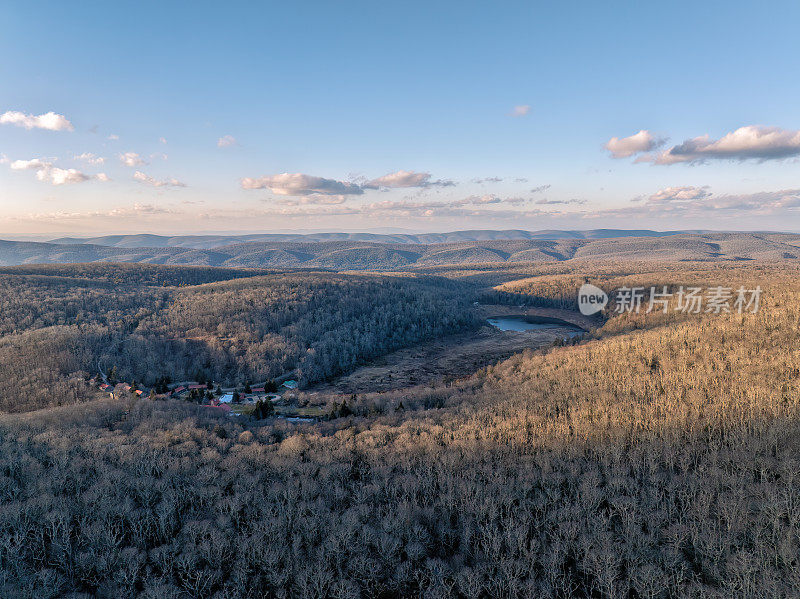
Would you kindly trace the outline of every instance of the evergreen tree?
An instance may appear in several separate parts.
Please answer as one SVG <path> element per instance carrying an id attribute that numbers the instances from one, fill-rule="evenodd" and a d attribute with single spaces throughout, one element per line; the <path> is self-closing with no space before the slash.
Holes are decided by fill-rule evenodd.
<path id="1" fill-rule="evenodd" d="M 267 400 L 263 401 L 259 399 L 253 412 L 253 419 L 259 420 L 267 418 L 273 415 L 275 411 L 271 401 Z"/>

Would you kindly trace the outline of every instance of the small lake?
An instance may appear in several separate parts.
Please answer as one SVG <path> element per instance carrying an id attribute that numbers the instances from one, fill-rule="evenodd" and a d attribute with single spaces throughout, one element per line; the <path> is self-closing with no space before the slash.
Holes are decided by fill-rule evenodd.
<path id="1" fill-rule="evenodd" d="M 486 319 L 491 326 L 503 331 L 521 332 L 533 330 L 542 330 L 558 328 L 568 328 L 573 330 L 569 336 L 574 336 L 584 332 L 568 322 L 553 318 L 526 316 L 503 316 Z"/>

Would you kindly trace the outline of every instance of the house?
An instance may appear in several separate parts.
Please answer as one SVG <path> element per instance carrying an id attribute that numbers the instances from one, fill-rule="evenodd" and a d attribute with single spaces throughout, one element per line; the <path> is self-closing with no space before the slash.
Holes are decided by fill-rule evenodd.
<path id="1" fill-rule="evenodd" d="M 252 393 L 257 394 L 263 394 L 265 390 L 264 387 L 257 387 L 251 389 Z"/>
<path id="2" fill-rule="evenodd" d="M 173 394 L 177 394 L 176 395 L 186 391 L 187 390 L 186 387 L 182 386 L 179 386 L 172 391 Z"/>
<path id="3" fill-rule="evenodd" d="M 188 386 L 189 391 L 190 390 L 206 390 L 208 386 L 201 384 L 192 384 Z"/>
<path id="4" fill-rule="evenodd" d="M 100 390 L 105 391 L 111 388 L 112 387 L 108 384 L 105 383 L 101 384 L 99 388 Z"/>
<path id="5" fill-rule="evenodd" d="M 294 390 L 298 388 L 298 382 L 294 380 L 288 380 L 284 382 L 283 381 L 282 386 L 290 390 Z"/>
<path id="6" fill-rule="evenodd" d="M 223 394 L 219 399 L 220 404 L 227 404 L 232 402 L 233 400 L 233 394 Z"/>
<path id="7" fill-rule="evenodd" d="M 135 392 L 135 393 L 137 396 L 141 396 L 143 395 L 143 391 L 141 389 L 137 389 Z"/>

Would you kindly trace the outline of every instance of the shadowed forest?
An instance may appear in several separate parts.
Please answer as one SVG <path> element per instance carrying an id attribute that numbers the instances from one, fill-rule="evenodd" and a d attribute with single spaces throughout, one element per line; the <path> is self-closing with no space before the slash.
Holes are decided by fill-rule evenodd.
<path id="1" fill-rule="evenodd" d="M 286 273 L 266 275 L 259 271 L 127 265 L 77 265 L 71 273 L 65 266 L 5 268 L 0 275 L 0 410 L 16 411 L 74 403 L 94 396 L 86 381 L 100 369 L 114 372 L 118 380 L 137 381 L 148 386 L 165 377 L 173 381 L 211 379 L 231 384 L 266 380 L 290 372 L 304 384 L 322 380 L 345 371 L 368 358 L 436 336 L 475 327 L 475 319 L 468 311 L 464 285 L 444 278 L 310 273 Z"/>
<path id="2" fill-rule="evenodd" d="M 47 348 L 58 348 L 97 329 L 98 340 L 126 332 L 144 345 L 136 360 L 124 361 L 124 349 L 106 354 L 86 346 L 87 360 L 113 358 L 125 369 L 157 350 L 146 341 L 180 332 L 194 338 L 265 340 L 259 352 L 275 352 L 304 367 L 299 349 L 330 329 L 347 336 L 389 323 L 409 335 L 379 348 L 421 338 L 445 326 L 472 327 L 464 305 L 475 296 L 531 305 L 566 304 L 586 277 L 608 289 L 626 285 L 762 286 L 761 306 L 757 314 L 605 313 L 606 321 L 577 344 L 524 352 L 452 383 L 355 397 L 345 417 L 307 424 L 230 419 L 177 400 L 97 400 L 0 417 L 0 562 L 3 568 L 0 595 L 11 597 L 260 597 L 724 597 L 800 595 L 800 501 L 797 494 L 800 438 L 800 285 L 795 267 L 772 265 L 676 265 L 598 264 L 580 276 L 548 267 L 503 275 L 497 282 L 491 272 L 453 271 L 446 280 L 298 274 L 132 292 L 112 297 L 100 276 L 83 286 L 5 275 L 4 352 L 61 332 Z M 339 362 L 313 362 L 321 373 L 351 365 L 358 355 L 342 358 L 336 336 L 323 348 Z M 217 341 L 247 368 L 257 368 L 230 345 Z"/>

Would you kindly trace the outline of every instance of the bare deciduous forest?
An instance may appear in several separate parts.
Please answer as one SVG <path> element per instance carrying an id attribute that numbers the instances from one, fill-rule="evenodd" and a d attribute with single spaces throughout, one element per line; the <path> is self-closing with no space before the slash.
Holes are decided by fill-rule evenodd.
<path id="1" fill-rule="evenodd" d="M 274 419 L 247 421 L 215 416 L 187 402 L 105 399 L 0 417 L 0 595 L 11 597 L 284 597 L 716 597 L 797 596 L 800 592 L 800 505 L 797 490 L 800 467 L 800 286 L 795 267 L 763 264 L 729 265 L 595 265 L 579 277 L 547 267 L 502 276 L 509 283 L 488 291 L 475 282 L 494 278 L 491 273 L 450 272 L 451 280 L 297 274 L 168 289 L 142 288 L 113 296 L 103 281 L 79 285 L 11 276 L 3 279 L 3 380 L 26 380 L 21 367 L 39 363 L 41 373 L 27 375 L 39 384 L 56 363 L 79 389 L 83 361 L 114 357 L 122 370 L 143 362 L 172 334 L 205 341 L 204 357 L 235 378 L 257 367 L 237 343 L 261 343 L 257 356 L 287 356 L 311 378 L 350 367 L 359 357 L 451 328 L 472 326 L 467 307 L 473 296 L 529 305 L 566 302 L 586 276 L 611 287 L 625 284 L 762 286 L 762 306 L 756 314 L 606 314 L 608 321 L 577 345 L 525 352 L 450 384 L 356 397 L 348 416 L 305 425 Z M 118 350 L 102 350 L 84 339 L 117 339 Z M 404 334 L 377 347 L 369 340 L 389 330 Z M 364 336 L 361 350 L 342 356 L 342 344 Z M 4 409 L 14 409 L 14 390 L 4 382 Z M 318 342 L 315 361 L 299 351 Z"/>
<path id="2" fill-rule="evenodd" d="M 93 396 L 85 381 L 100 368 L 115 371 L 120 379 L 150 384 L 165 376 L 172 380 L 211 379 L 231 384 L 265 380 L 292 371 L 304 383 L 327 379 L 369 358 L 432 337 L 476 326 L 475 318 L 468 312 L 464 284 L 437 277 L 342 275 L 322 273 L 287 273 L 259 276 L 259 271 L 127 265 L 78 265 L 70 276 L 63 265 L 6 269 L 0 278 L 0 410 L 16 411 L 74 403 Z"/>

